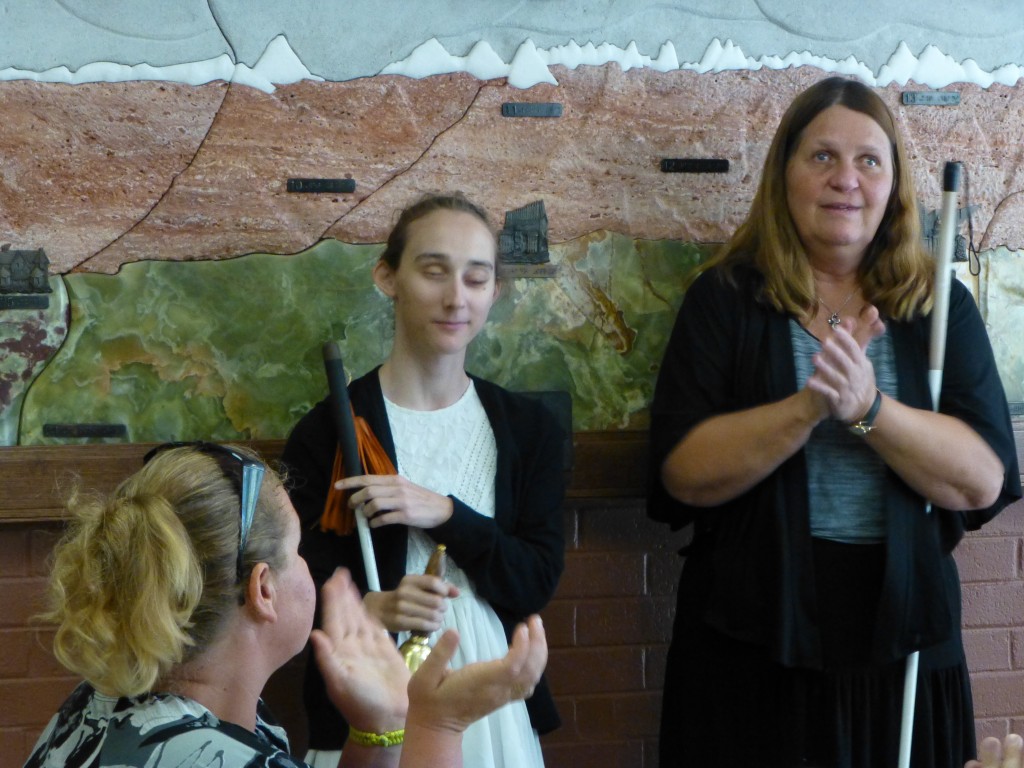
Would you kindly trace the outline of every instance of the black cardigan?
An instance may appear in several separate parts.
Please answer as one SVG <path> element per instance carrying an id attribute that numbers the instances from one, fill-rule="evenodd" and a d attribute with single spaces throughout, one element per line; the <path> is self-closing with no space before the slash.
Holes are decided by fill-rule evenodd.
<path id="1" fill-rule="evenodd" d="M 453 496 L 454 512 L 449 521 L 423 532 L 447 547 L 447 551 L 472 580 L 478 594 L 492 606 L 509 636 L 517 623 L 544 608 L 556 589 L 564 564 L 564 539 L 561 506 L 564 494 L 563 437 L 554 417 L 537 400 L 508 391 L 488 381 L 472 377 L 498 444 L 494 519 L 482 516 Z M 318 524 L 327 494 L 337 439 L 329 404 L 325 398 L 296 424 L 281 456 L 288 475 L 290 496 L 303 524 L 300 549 L 318 586 L 323 584 L 339 565 L 348 568 L 363 593 L 368 589 L 357 534 L 342 537 L 321 531 Z M 304 694 L 310 725 L 310 748 L 341 749 L 348 728 L 329 701 L 315 663 L 308 664 Z M 394 463 L 396 454 L 376 369 L 349 384 L 349 393 L 355 413 L 365 418 Z M 391 525 L 371 530 L 382 590 L 394 590 L 406 572 L 407 526 Z M 527 704 L 533 726 L 542 734 L 557 728 L 561 723 L 546 681 L 543 677 Z"/>
<path id="2" fill-rule="evenodd" d="M 772 659 L 787 666 L 820 668 L 821 652 L 815 622 L 805 456 L 802 449 L 750 491 L 713 509 L 690 507 L 671 499 L 660 482 L 660 467 L 669 452 L 695 424 L 716 414 L 741 410 L 782 399 L 796 391 L 796 375 L 787 316 L 757 301 L 761 278 L 751 270 L 738 269 L 734 286 L 715 269 L 704 274 L 690 287 L 678 317 L 659 376 L 652 408 L 650 516 L 678 528 L 694 521 L 696 528 L 679 588 L 679 605 L 735 639 L 767 647 Z M 872 657 L 878 664 L 896 660 L 915 650 L 945 641 L 959 632 L 959 581 L 951 553 L 966 529 L 976 529 L 1021 494 L 1014 439 L 1004 393 L 981 317 L 966 287 L 952 281 L 945 367 L 939 410 L 967 422 L 989 444 L 1005 466 L 1004 484 L 998 500 L 989 509 L 956 513 L 940 509 L 925 514 L 925 500 L 888 469 L 886 477 L 885 504 L 887 563 Z M 899 400 L 915 408 L 932 408 L 927 376 L 930 318 L 909 322 L 887 321 L 896 360 Z"/>

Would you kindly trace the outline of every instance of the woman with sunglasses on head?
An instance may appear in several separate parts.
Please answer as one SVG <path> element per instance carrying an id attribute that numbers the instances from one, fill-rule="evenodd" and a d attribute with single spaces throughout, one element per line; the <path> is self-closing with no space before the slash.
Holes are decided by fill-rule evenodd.
<path id="1" fill-rule="evenodd" d="M 259 696 L 270 675 L 303 648 L 311 629 L 316 595 L 309 571 L 298 553 L 299 521 L 278 476 L 245 449 L 202 444 L 162 446 L 107 499 L 71 497 L 69 529 L 56 548 L 49 585 L 47 618 L 57 625 L 54 653 L 64 666 L 85 678 L 61 707 L 40 738 L 25 766 L 83 768 L 202 765 L 303 767 L 289 754 L 286 734 L 271 719 Z M 546 661 L 546 645 L 539 617 L 518 628 L 509 655 L 502 660 L 451 672 L 445 667 L 459 640 L 447 633 L 413 679 L 382 627 L 366 614 L 346 572 L 340 570 L 322 588 L 323 629 L 314 632 L 311 640 L 331 698 L 361 735 L 361 742 L 348 749 L 340 766 L 461 766 L 461 732 L 470 721 L 532 690 Z"/>
<path id="2" fill-rule="evenodd" d="M 464 642 L 452 665 L 503 656 L 509 632 L 522 618 L 543 608 L 554 593 L 563 567 L 564 545 L 560 508 L 564 492 L 562 434 L 553 417 L 538 402 L 466 373 L 466 348 L 482 329 L 501 288 L 496 240 L 485 213 L 461 196 L 429 196 L 403 211 L 372 274 L 376 285 L 393 303 L 395 332 L 392 351 L 383 364 L 348 386 L 355 415 L 363 418 L 398 473 L 373 472 L 342 479 L 334 469 L 338 440 L 328 400 L 317 405 L 294 428 L 282 457 L 292 481 L 290 493 L 303 522 L 302 550 L 318 583 L 341 564 L 350 569 L 363 590 L 365 607 L 402 641 L 408 631 L 430 632 L 456 626 Z M 475 766 L 542 766 L 538 736 L 560 724 L 544 680 L 525 706 L 508 707 L 470 728 L 463 743 L 466 763 Z M 310 665 L 304 694 L 310 722 L 311 763 L 327 751 L 323 766 L 335 761 L 344 741 L 340 720 L 326 702 L 317 669 Z M 369 520 L 382 591 L 369 593 L 358 536 L 320 524 L 335 491 L 350 493 L 349 508 L 361 507 Z M 431 553 L 438 544 L 445 544 L 449 560 L 447 580 L 423 574 Z"/>

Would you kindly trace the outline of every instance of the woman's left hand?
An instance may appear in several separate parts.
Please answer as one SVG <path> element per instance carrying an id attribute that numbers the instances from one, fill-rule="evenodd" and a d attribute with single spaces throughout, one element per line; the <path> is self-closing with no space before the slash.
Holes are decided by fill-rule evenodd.
<path id="1" fill-rule="evenodd" d="M 361 475 L 340 480 L 334 486 L 340 490 L 354 490 L 348 504 L 354 508 L 363 507 L 363 513 L 373 528 L 394 524 L 401 524 L 424 529 L 435 528 L 450 519 L 454 511 L 454 504 L 452 499 L 424 488 L 399 475 Z"/>
<path id="2" fill-rule="evenodd" d="M 347 570 L 339 569 L 321 589 L 322 629 L 313 630 L 311 640 L 317 663 L 323 675 L 329 698 L 342 715 L 357 729 L 374 733 L 382 733 L 403 728 L 408 706 L 407 685 L 410 677 L 408 669 L 383 626 L 371 617 L 363 607 L 362 599 Z"/>
<path id="3" fill-rule="evenodd" d="M 870 409 L 876 394 L 876 382 L 873 366 L 866 354 L 867 345 L 885 330 L 875 307 L 868 307 L 859 318 L 850 318 L 839 325 L 822 341 L 821 350 L 814 358 L 814 372 L 807 383 L 808 388 L 824 396 L 828 402 L 831 416 L 840 421 L 849 423 L 858 420 Z"/>

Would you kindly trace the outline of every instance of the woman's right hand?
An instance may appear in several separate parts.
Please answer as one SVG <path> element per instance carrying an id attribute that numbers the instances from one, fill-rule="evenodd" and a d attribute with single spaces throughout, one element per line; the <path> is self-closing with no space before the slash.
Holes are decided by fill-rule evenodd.
<path id="1" fill-rule="evenodd" d="M 389 632 L 415 631 L 432 632 L 439 629 L 448 605 L 448 599 L 459 596 L 458 588 L 437 577 L 423 574 L 407 574 L 402 580 L 396 590 L 367 593 L 364 598 L 364 604 L 368 612 L 384 625 Z"/>

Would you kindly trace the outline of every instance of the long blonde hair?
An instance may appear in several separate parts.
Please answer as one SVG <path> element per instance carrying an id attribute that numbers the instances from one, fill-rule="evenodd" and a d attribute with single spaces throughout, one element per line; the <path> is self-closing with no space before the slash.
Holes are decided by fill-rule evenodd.
<path id="1" fill-rule="evenodd" d="M 700 272 L 718 264 L 729 279 L 736 265 L 750 265 L 763 276 L 763 299 L 777 310 L 808 320 L 818 309 L 812 272 L 787 204 L 786 167 L 808 124 L 825 109 L 838 105 L 866 115 L 876 122 L 889 139 L 893 161 L 893 187 L 884 215 L 859 267 L 859 277 L 864 297 L 878 308 L 882 316 L 904 321 L 930 312 L 934 277 L 932 260 L 922 242 L 916 196 L 900 132 L 888 107 L 874 91 L 857 81 L 832 76 L 811 86 L 796 97 L 782 118 L 769 149 L 759 186 L 746 219 L 720 251 L 700 268 Z"/>
<path id="2" fill-rule="evenodd" d="M 273 568 L 283 567 L 285 556 L 281 549 L 286 523 L 273 491 L 281 479 L 268 468 L 242 558 L 242 577 L 237 573 L 240 517 L 240 494 L 218 460 L 194 446 L 163 450 L 105 499 L 73 492 L 67 506 L 72 517 L 68 530 L 55 548 L 47 595 L 48 611 L 39 618 L 58 625 L 54 642 L 54 655 L 65 666 L 108 695 L 131 696 L 150 691 L 157 680 L 177 664 L 203 652 L 216 637 L 226 617 L 244 600 L 247 578 L 256 562 L 266 562 Z M 232 445 L 232 450 L 256 460 L 252 453 Z"/>

